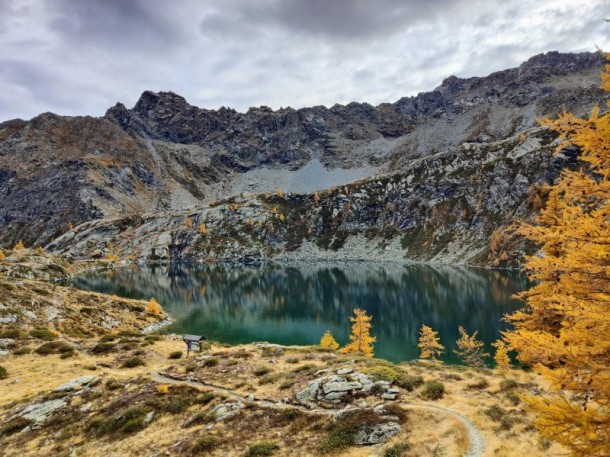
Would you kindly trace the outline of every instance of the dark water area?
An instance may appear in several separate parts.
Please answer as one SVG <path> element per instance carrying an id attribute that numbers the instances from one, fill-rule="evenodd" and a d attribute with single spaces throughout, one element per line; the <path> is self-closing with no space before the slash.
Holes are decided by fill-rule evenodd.
<path id="1" fill-rule="evenodd" d="M 154 297 L 177 322 L 166 331 L 204 335 L 209 339 L 232 344 L 266 341 L 286 345 L 317 344 L 325 331 L 330 329 L 340 345 L 347 343 L 350 330 L 349 317 L 353 308 L 361 308 L 374 317 L 372 334 L 377 337 L 375 356 L 398 362 L 418 358 L 418 332 L 423 323 L 439 331 L 441 342 L 446 348 L 443 359 L 447 364 L 460 362 L 453 353 L 460 324 L 470 333 L 476 329 L 488 352 L 493 353 L 491 345 L 508 326 L 501 318 L 522 306 L 512 295 L 529 287 L 527 278 L 519 272 L 477 269 L 377 263 L 313 264 L 292 266 L 276 265 L 251 266 L 231 265 L 196 265 L 132 266 L 110 271 L 86 274 L 76 279 L 73 284 L 76 288 L 147 300 Z"/>

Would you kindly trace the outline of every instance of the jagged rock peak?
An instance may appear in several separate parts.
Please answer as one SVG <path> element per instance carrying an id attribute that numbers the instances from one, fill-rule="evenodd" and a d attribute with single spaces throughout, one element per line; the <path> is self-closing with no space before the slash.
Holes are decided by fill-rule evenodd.
<path id="1" fill-rule="evenodd" d="M 485 81 L 490 85 L 492 81 L 496 89 L 500 85 L 504 86 L 512 82 L 524 83 L 528 81 L 539 82 L 547 77 L 561 75 L 599 66 L 605 63 L 605 56 L 600 52 L 566 53 L 561 53 L 557 51 L 552 51 L 534 56 L 522 63 L 519 67 L 495 72 L 485 77 L 477 77 L 461 78 L 454 75 L 449 76 L 442 81 L 441 85 L 433 90 L 444 95 L 454 94 L 474 87 Z"/>
<path id="2" fill-rule="evenodd" d="M 144 91 L 137 102 L 133 109 L 136 113 L 141 114 L 160 107 L 166 108 L 170 108 L 173 110 L 180 110 L 190 108 L 191 106 L 186 100 L 185 98 L 173 92 L 169 91 L 154 92 L 150 91 Z"/>
<path id="3" fill-rule="evenodd" d="M 563 72 L 567 70 L 573 71 L 602 65 L 606 59 L 604 55 L 600 52 L 566 53 L 561 53 L 557 51 L 553 51 L 545 53 L 541 53 L 530 58 L 518 67 L 519 75 L 523 74 L 527 70 L 533 68 L 541 68 L 559 70 Z"/>

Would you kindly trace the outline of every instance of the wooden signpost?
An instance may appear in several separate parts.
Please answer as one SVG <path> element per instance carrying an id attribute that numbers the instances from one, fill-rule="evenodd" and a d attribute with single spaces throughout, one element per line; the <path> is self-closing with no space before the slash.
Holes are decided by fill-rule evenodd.
<path id="1" fill-rule="evenodd" d="M 186 343 L 187 347 L 187 357 L 188 357 L 191 350 L 197 349 L 197 351 L 201 351 L 201 342 L 206 339 L 204 336 L 196 335 L 184 335 L 182 340 Z"/>

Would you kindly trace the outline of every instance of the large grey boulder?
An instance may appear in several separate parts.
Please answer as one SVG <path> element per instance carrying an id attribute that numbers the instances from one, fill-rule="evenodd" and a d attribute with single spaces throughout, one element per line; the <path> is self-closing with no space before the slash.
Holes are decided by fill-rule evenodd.
<path id="1" fill-rule="evenodd" d="M 346 392 L 352 390 L 358 390 L 362 389 L 362 384 L 358 382 L 350 382 L 343 379 L 335 380 L 328 382 L 323 385 L 323 391 L 325 395 L 335 392 Z"/>
<path id="2" fill-rule="evenodd" d="M 87 386 L 93 383 L 97 380 L 97 376 L 83 376 L 78 378 L 71 380 L 65 383 L 54 389 L 55 392 L 67 392 L 81 390 Z"/>
<path id="3" fill-rule="evenodd" d="M 320 387 L 320 382 L 317 380 L 310 382 L 307 387 L 296 394 L 296 399 L 300 402 L 305 404 L 310 403 L 315 401 L 317 397 L 318 391 Z"/>
<path id="4" fill-rule="evenodd" d="M 401 432 L 401 426 L 395 422 L 384 423 L 371 425 L 366 425 L 359 429 L 354 439 L 354 444 L 361 445 L 372 445 L 384 443 L 394 436 Z"/>
<path id="5" fill-rule="evenodd" d="M 32 428 L 39 426 L 45 422 L 52 415 L 54 411 L 58 410 L 66 405 L 65 401 L 61 399 L 56 399 L 54 400 L 50 400 L 42 403 L 38 403 L 28 406 L 21 412 L 21 416 L 32 421 Z"/>
<path id="6" fill-rule="evenodd" d="M 380 381 L 374 382 L 370 377 L 351 368 L 341 368 L 335 371 L 338 374 L 327 376 L 322 376 L 312 381 L 302 390 L 296 394 L 296 398 L 300 403 L 311 406 L 316 402 L 325 402 L 334 404 L 349 403 L 355 398 L 362 395 L 378 395 L 382 399 L 395 399 L 398 393 L 397 389 L 391 389 L 391 384 L 386 381 Z M 323 375 L 329 372 L 329 370 L 320 370 L 316 374 Z"/>
<path id="7" fill-rule="evenodd" d="M 235 402 L 231 403 L 222 403 L 214 407 L 209 413 L 214 417 L 216 421 L 222 421 L 230 418 L 234 416 L 238 411 L 244 407 L 243 402 Z"/>

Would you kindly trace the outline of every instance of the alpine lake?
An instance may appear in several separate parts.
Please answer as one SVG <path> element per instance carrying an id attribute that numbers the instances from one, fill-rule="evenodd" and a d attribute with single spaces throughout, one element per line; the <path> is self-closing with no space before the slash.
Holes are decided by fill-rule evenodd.
<path id="1" fill-rule="evenodd" d="M 494 354 L 491 345 L 509 325 L 503 319 L 504 315 L 510 314 L 524 305 L 512 296 L 530 285 L 523 272 L 440 266 L 407 265 L 398 263 L 337 263 L 265 264 L 258 266 L 218 264 L 181 264 L 120 267 L 114 270 L 86 274 L 74 279 L 73 286 L 80 289 L 146 300 L 154 297 L 176 322 L 162 331 L 169 333 L 203 335 L 208 339 L 231 344 L 265 341 L 285 345 L 316 345 L 325 331 L 330 330 L 341 346 L 348 342 L 352 310 L 359 307 L 372 316 L 372 335 L 376 337 L 375 356 L 397 362 L 419 358 L 418 339 L 422 323 L 438 331 L 445 350 L 442 358 L 445 363 L 460 363 L 453 351 L 458 337 L 458 326 L 462 326 L 469 332 L 478 331 L 478 338 L 485 343 L 487 352 Z"/>

